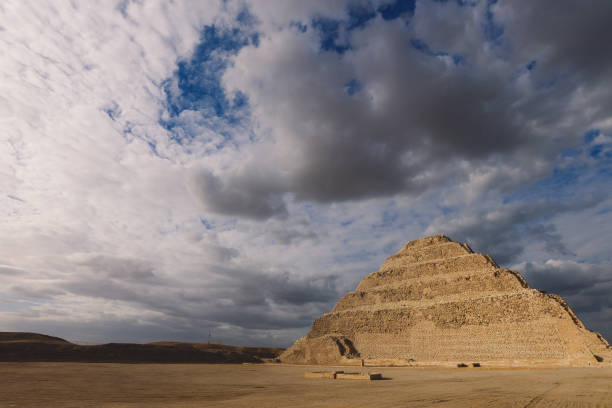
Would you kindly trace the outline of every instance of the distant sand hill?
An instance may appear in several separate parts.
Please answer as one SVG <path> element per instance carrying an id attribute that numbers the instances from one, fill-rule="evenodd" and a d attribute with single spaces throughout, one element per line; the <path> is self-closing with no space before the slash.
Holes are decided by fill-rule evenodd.
<path id="1" fill-rule="evenodd" d="M 259 363 L 275 358 L 283 350 L 275 348 L 247 347 L 240 347 L 217 344 L 170 342 L 160 342 L 144 344 L 114 343 L 95 345 L 77 345 L 60 338 L 34 333 L 0 332 L 0 362 L 55 362 L 59 361 L 72 362 L 101 362 L 160 363 Z"/>
<path id="2" fill-rule="evenodd" d="M 441 234 L 409 242 L 397 254 L 390 256 L 378 271 L 367 276 L 354 291 L 344 296 L 332 311 L 315 320 L 308 334 L 281 355 L 282 362 L 318 364 L 360 364 L 363 358 L 365 364 L 412 365 L 453 365 L 476 362 L 493 366 L 519 366 L 552 365 L 581 366 L 606 364 L 612 360 L 612 348 L 600 334 L 587 330 L 565 301 L 559 296 L 532 289 L 518 272 L 500 268 L 489 256 L 474 253 L 467 245 L 455 242 Z"/>

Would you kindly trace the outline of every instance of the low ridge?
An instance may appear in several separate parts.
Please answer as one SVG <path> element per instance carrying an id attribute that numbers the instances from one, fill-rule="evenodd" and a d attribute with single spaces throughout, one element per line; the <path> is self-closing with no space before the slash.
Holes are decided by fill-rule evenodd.
<path id="1" fill-rule="evenodd" d="M 600 334 L 589 331 L 561 297 L 531 288 L 520 273 L 499 267 L 490 256 L 475 253 L 465 244 L 454 242 L 442 234 L 408 242 L 397 254 L 389 257 L 377 271 L 364 278 L 355 290 L 342 297 L 332 311 L 315 320 L 308 334 L 279 356 L 285 363 L 325 364 L 455 365 L 466 361 L 499 366 L 563 365 L 570 366 L 594 365 L 612 361 L 612 348 Z"/>
<path id="2" fill-rule="evenodd" d="M 122 363 L 261 363 L 274 360 L 282 350 L 277 348 L 230 346 L 217 343 L 210 344 L 204 343 L 164 342 L 157 342 L 145 344 L 113 343 L 94 345 L 78 345 L 60 338 L 34 333 L 10 332 L 0 332 L 0 362 L 99 362 Z"/>

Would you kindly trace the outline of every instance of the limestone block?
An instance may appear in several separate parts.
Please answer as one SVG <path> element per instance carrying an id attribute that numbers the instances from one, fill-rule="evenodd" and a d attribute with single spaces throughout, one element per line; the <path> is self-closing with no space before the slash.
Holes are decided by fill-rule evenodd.
<path id="1" fill-rule="evenodd" d="M 366 380 L 368 381 L 373 380 L 381 380 L 382 378 L 382 374 L 378 373 L 341 373 L 336 376 L 337 379 L 352 380 Z"/>
<path id="2" fill-rule="evenodd" d="M 319 378 L 332 379 L 336 379 L 336 376 L 341 373 L 344 373 L 344 371 L 315 371 L 313 372 L 306 372 L 305 374 L 305 378 Z"/>

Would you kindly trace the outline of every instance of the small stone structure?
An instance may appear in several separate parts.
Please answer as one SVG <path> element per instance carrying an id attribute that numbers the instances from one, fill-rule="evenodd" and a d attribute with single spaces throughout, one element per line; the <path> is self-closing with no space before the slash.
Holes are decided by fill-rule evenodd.
<path id="1" fill-rule="evenodd" d="M 344 371 L 316 371 L 314 372 L 306 372 L 305 375 L 306 378 L 319 378 L 336 379 L 338 375 L 344 373 Z"/>
<path id="2" fill-rule="evenodd" d="M 336 378 L 338 379 L 361 380 L 381 380 L 382 378 L 382 374 L 378 373 L 362 373 L 352 372 L 350 373 L 342 373 L 337 375 Z"/>
<path id="3" fill-rule="evenodd" d="M 308 334 L 283 353 L 280 358 L 286 363 L 365 365 L 440 365 L 456 367 L 458 363 L 476 361 L 485 366 L 517 366 L 552 365 L 579 366 L 605 364 L 612 361 L 612 348 L 602 336 L 588 330 L 561 297 L 531 288 L 519 273 L 498 266 L 490 256 L 475 253 L 465 244 L 454 242 L 441 234 L 406 243 L 401 251 L 389 257 L 379 270 L 363 279 L 356 290 L 343 296 L 332 311 L 315 320 Z"/>
<path id="4" fill-rule="evenodd" d="M 306 372 L 305 375 L 306 378 L 319 378 L 332 379 L 367 380 L 382 380 L 382 374 L 378 373 L 372 373 L 354 372 L 346 373 L 343 371 L 316 371 L 314 372 Z"/>

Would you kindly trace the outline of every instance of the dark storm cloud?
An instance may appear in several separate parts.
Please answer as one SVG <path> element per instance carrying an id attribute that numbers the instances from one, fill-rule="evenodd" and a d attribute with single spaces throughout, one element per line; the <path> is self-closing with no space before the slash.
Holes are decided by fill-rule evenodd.
<path id="1" fill-rule="evenodd" d="M 607 265 L 601 265 L 581 263 L 570 261 L 549 261 L 543 264 L 527 262 L 522 268 L 525 276 L 528 281 L 533 287 L 552 292 L 564 295 L 574 295 L 588 289 L 592 288 L 601 283 L 612 282 L 612 269 Z"/>
<path id="2" fill-rule="evenodd" d="M 609 318 L 612 307 L 612 299 L 610 295 L 612 288 L 612 267 L 609 263 L 595 264 L 558 260 L 550 260 L 544 263 L 533 263 L 529 262 L 518 265 L 517 269 L 521 271 L 530 285 L 535 288 L 562 295 L 590 329 L 601 332 L 608 339 L 612 337 L 612 329 Z"/>
<path id="3" fill-rule="evenodd" d="M 203 170 L 196 177 L 197 188 L 207 209 L 221 214 L 234 215 L 238 214 L 247 218 L 262 219 L 268 218 L 274 215 L 279 216 L 287 216 L 287 209 L 280 193 L 270 191 L 269 187 L 276 188 L 265 181 L 258 179 L 252 174 L 242 175 L 228 180 L 224 180 L 207 170 Z"/>
<path id="4" fill-rule="evenodd" d="M 286 34 L 285 43 L 263 39 L 257 47 L 243 47 L 225 79 L 226 84 L 247 95 L 252 104 L 254 119 L 264 128 L 274 129 L 275 143 L 255 153 L 255 158 L 242 164 L 241 170 L 202 174 L 199 180 L 203 200 L 211 211 L 260 219 L 286 214 L 283 196 L 289 192 L 298 200 L 330 202 L 387 196 L 400 193 L 416 194 L 466 178 L 472 170 L 495 161 L 509 172 L 542 160 L 551 170 L 553 161 L 562 150 L 580 142 L 583 134 L 598 121 L 606 119 L 611 109 L 604 109 L 612 99 L 612 88 L 589 74 L 609 70 L 611 53 L 606 41 L 612 34 L 604 16 L 612 15 L 606 2 L 589 2 L 589 7 L 571 6 L 569 2 L 554 2 L 549 8 L 531 5 L 523 7 L 511 2 L 495 8 L 490 16 L 481 4 L 473 7 L 478 18 L 466 13 L 463 42 L 454 37 L 445 42 L 435 35 L 436 49 L 428 48 L 428 31 L 414 32 L 420 20 L 432 17 L 419 11 L 423 4 L 417 3 L 415 18 L 407 25 L 401 21 L 370 20 L 366 26 L 351 32 L 351 48 L 341 54 L 313 49 L 307 33 Z M 493 43 L 482 21 L 494 24 L 508 23 L 508 29 Z M 360 83 L 356 92 L 346 93 L 346 83 Z M 248 71 L 239 71 L 242 65 L 250 64 Z M 541 166 L 534 175 L 542 175 Z"/>
<path id="5" fill-rule="evenodd" d="M 281 305 L 302 305 L 308 303 L 325 303 L 330 302 L 336 299 L 338 295 L 335 286 L 336 277 L 332 276 L 321 277 L 297 278 L 292 277 L 288 274 L 282 274 L 269 277 L 256 277 L 248 284 L 240 289 L 244 292 L 258 291 L 262 293 L 262 297 L 265 299 Z"/>
<path id="6" fill-rule="evenodd" d="M 289 245 L 298 243 L 304 240 L 316 240 L 318 236 L 311 226 L 309 222 L 305 220 L 302 220 L 291 226 L 280 223 L 273 224 L 269 229 L 269 233 L 276 242 L 283 245 Z"/>
<path id="7" fill-rule="evenodd" d="M 246 328 L 271 329 L 303 327 L 310 324 L 316 317 L 330 309 L 339 296 L 336 286 L 336 276 L 322 276 L 318 277 L 308 276 L 300 277 L 285 273 L 265 274 L 258 271 L 223 268 L 217 268 L 217 275 L 223 278 L 216 283 L 214 289 L 209 292 L 213 299 L 213 305 L 206 315 L 209 320 L 229 323 Z"/>
<path id="8" fill-rule="evenodd" d="M 606 45 L 607 39 L 612 38 L 612 27 L 609 23 L 612 12 L 612 3 L 604 0 L 588 0 L 583 2 L 546 0 L 535 2 L 498 2 L 494 7 L 496 17 L 504 26 L 507 49 L 512 50 L 505 55 L 516 60 L 533 61 L 535 65 L 532 74 L 541 87 L 568 86 L 568 95 L 573 94 L 575 98 L 588 97 L 588 106 L 584 107 L 583 115 L 594 122 L 608 118 L 612 109 L 612 95 L 609 79 L 612 74 L 612 49 Z M 567 104 L 574 102 L 568 99 L 560 99 L 555 102 Z M 551 121 L 568 118 L 561 115 L 549 118 Z M 533 104 L 529 104 L 539 115 L 544 114 Z"/>
<path id="9" fill-rule="evenodd" d="M 147 273 L 143 275 L 142 271 L 149 271 L 146 265 L 132 260 L 121 260 L 96 257 L 82 264 L 89 266 L 99 265 L 87 274 L 82 273 L 77 277 L 71 277 L 63 282 L 55 282 L 56 295 L 66 293 L 100 299 L 126 302 L 160 312 L 167 318 L 184 319 L 191 322 L 204 321 L 211 325 L 229 324 L 246 329 L 282 329 L 302 327 L 310 323 L 315 317 L 328 310 L 339 297 L 334 276 L 300 276 L 279 272 L 264 273 L 258 270 L 208 265 L 201 265 L 202 273 L 194 273 L 191 286 L 187 287 L 169 276 L 163 278 Z M 44 288 L 31 289 L 27 292 L 47 296 L 48 290 Z M 15 294 L 24 294 L 24 288 L 14 288 Z"/>
<path id="10" fill-rule="evenodd" d="M 552 254 L 576 256 L 573 252 L 568 249 L 562 241 L 562 236 L 558 233 L 553 225 L 545 225 L 541 224 L 526 228 L 531 239 L 544 244 L 544 248 L 547 253 Z"/>
<path id="11" fill-rule="evenodd" d="M 544 250 L 550 255 L 574 255 L 563 242 L 561 235 L 557 232 L 555 226 L 549 222 L 552 217 L 565 213 L 580 211 L 594 206 L 601 202 L 601 198 L 595 197 L 578 198 L 563 204 L 556 200 L 541 200 L 534 202 L 517 202 L 500 206 L 493 210 L 472 210 L 467 214 L 460 217 L 455 214 L 435 220 L 427 229 L 428 233 L 442 232 L 449 235 L 452 239 L 469 243 L 475 251 L 489 254 L 501 265 L 507 265 L 517 259 L 528 244 L 542 245 Z"/>
<path id="12" fill-rule="evenodd" d="M 571 1 L 546 0 L 534 2 L 529 1 L 513 2 L 500 2 L 494 6 L 497 18 L 503 23 L 509 44 L 516 53 L 529 59 L 537 60 L 537 70 L 541 69 L 550 74 L 559 69 L 566 73 L 580 74 L 586 83 L 596 83 L 603 80 L 607 81 L 612 71 L 612 49 L 604 44 L 607 39 L 612 38 L 612 27 L 609 22 L 612 11 L 612 3 L 605 0 L 587 0 L 579 2 Z"/>
<path id="13" fill-rule="evenodd" d="M 216 296 L 231 299 L 233 303 L 242 306 L 269 306 L 274 304 L 292 306 L 301 306 L 308 303 L 325 303 L 335 300 L 338 295 L 336 288 L 336 276 L 296 276 L 286 272 L 278 272 L 267 274 L 257 270 L 248 270 L 216 267 L 214 272 L 220 279 L 215 290 Z"/>

